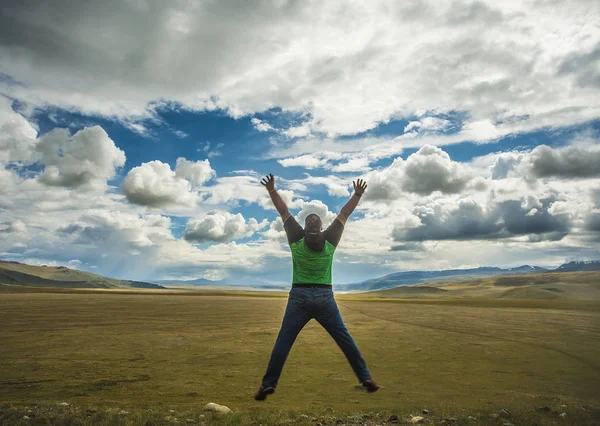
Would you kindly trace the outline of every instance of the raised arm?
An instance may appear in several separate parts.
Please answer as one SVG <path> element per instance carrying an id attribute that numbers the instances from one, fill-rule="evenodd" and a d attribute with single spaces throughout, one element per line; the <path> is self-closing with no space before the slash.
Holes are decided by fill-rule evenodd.
<path id="1" fill-rule="evenodd" d="M 350 199 L 341 210 L 337 218 L 344 226 L 349 217 L 356 207 L 367 186 L 366 182 L 364 180 L 358 179 L 355 184 L 353 180 L 354 189 L 354 193 Z"/>
<path id="2" fill-rule="evenodd" d="M 266 187 L 270 195 L 272 201 L 280 215 L 284 223 L 291 215 L 289 211 L 287 206 L 275 189 L 275 180 L 273 175 L 270 174 L 261 180 L 261 184 Z"/>

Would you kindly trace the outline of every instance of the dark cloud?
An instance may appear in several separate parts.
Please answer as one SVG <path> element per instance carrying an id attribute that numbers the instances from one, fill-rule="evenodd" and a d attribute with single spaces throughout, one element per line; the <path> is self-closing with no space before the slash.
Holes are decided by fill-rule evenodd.
<path id="1" fill-rule="evenodd" d="M 600 213 L 593 213 L 587 216 L 585 223 L 585 229 L 589 231 L 596 232 L 600 232 Z"/>
<path id="2" fill-rule="evenodd" d="M 595 188 L 591 190 L 592 203 L 593 202 L 595 207 L 598 208 L 600 208 L 600 188 Z"/>
<path id="3" fill-rule="evenodd" d="M 539 145 L 526 157 L 523 164 L 527 177 L 542 178 L 550 177 L 573 178 L 582 178 L 600 176 L 600 149 L 596 146 L 590 146 L 572 145 L 562 149 L 553 149 L 546 145 Z"/>
<path id="4" fill-rule="evenodd" d="M 563 61 L 558 71 L 559 74 L 574 74 L 577 84 L 582 87 L 600 88 L 600 69 L 597 64 L 600 63 L 600 44 L 597 44 L 593 50 L 585 53 L 579 53 L 579 52 L 568 55 Z"/>
<path id="5" fill-rule="evenodd" d="M 390 251 L 424 251 L 425 249 L 424 245 L 422 243 L 418 242 L 407 242 L 409 243 L 398 244 L 391 246 Z"/>
<path id="6" fill-rule="evenodd" d="M 554 241 L 562 238 L 568 233 L 570 225 L 569 217 L 565 214 L 551 215 L 548 210 L 554 198 L 539 200 L 537 207 L 532 207 L 527 201 L 508 200 L 497 204 L 490 210 L 485 210 L 478 204 L 471 200 L 461 201 L 456 209 L 449 211 L 444 211 L 439 205 L 415 207 L 413 214 L 420 218 L 421 223 L 418 227 L 412 228 L 395 227 L 392 233 L 392 237 L 396 242 L 438 240 L 500 239 L 526 235 L 530 235 L 532 241 L 550 240 Z"/>

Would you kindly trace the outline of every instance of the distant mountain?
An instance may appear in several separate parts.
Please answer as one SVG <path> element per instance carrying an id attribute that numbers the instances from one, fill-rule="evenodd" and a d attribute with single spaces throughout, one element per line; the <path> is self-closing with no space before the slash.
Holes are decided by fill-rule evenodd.
<path id="1" fill-rule="evenodd" d="M 596 271 L 600 270 L 600 260 L 594 261 L 574 261 L 566 263 L 557 268 L 552 272 L 566 272 L 589 271 Z"/>
<path id="2" fill-rule="evenodd" d="M 190 285 L 219 285 L 228 283 L 226 280 L 211 280 L 200 278 L 201 279 L 189 280 L 151 280 L 155 283 L 162 284 L 169 284 Z"/>
<path id="3" fill-rule="evenodd" d="M 0 261 L 0 286 L 60 287 L 61 288 L 147 288 L 160 289 L 165 287 L 155 284 L 137 281 L 115 279 L 102 276 L 83 271 L 71 269 L 63 266 L 56 267 L 50 266 L 37 266 L 9 261 Z"/>
<path id="4" fill-rule="evenodd" d="M 409 271 L 394 273 L 378 278 L 368 280 L 354 284 L 336 285 L 335 288 L 341 291 L 370 291 L 418 284 L 427 282 L 446 281 L 458 281 L 479 278 L 487 278 L 502 275 L 527 274 L 543 272 L 547 272 L 547 268 L 525 265 L 515 268 L 504 269 L 496 267 L 483 267 L 468 269 L 461 269 L 434 271 Z"/>

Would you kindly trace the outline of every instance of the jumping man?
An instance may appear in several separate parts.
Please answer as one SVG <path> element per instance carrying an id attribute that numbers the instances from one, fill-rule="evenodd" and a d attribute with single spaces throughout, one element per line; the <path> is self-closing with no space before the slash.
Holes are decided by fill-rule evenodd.
<path id="1" fill-rule="evenodd" d="M 372 379 L 365 362 L 356 344 L 346 328 L 334 298 L 332 287 L 332 266 L 333 256 L 342 234 L 346 221 L 357 205 L 367 186 L 365 182 L 358 179 L 354 186 L 354 193 L 331 225 L 323 233 L 321 219 L 317 214 L 310 214 L 306 217 L 304 230 L 290 213 L 285 203 L 275 189 L 274 178 L 271 173 L 261 181 L 268 191 L 272 200 L 282 219 L 292 255 L 293 267 L 293 281 L 280 331 L 271 355 L 269 363 L 261 385 L 254 397 L 257 400 L 265 400 L 267 396 L 274 392 L 286 360 L 293 344 L 302 328 L 313 318 L 317 320 L 331 336 L 342 350 L 362 386 L 369 392 L 375 392 L 380 388 Z"/>

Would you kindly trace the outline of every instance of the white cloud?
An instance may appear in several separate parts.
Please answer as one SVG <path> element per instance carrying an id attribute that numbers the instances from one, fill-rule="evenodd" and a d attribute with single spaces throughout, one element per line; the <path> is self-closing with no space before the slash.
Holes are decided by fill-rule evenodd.
<path id="1" fill-rule="evenodd" d="M 450 156 L 438 147 L 426 145 L 408 157 L 406 161 L 399 157 L 395 159 L 391 165 L 385 169 L 368 173 L 366 179 L 368 186 L 364 199 L 371 200 L 390 200 L 400 198 L 406 191 L 422 195 L 429 195 L 436 191 L 447 194 L 460 193 L 464 191 L 473 177 L 464 165 L 451 160 Z"/>
<path id="2" fill-rule="evenodd" d="M 233 214 L 226 212 L 213 212 L 194 220 L 190 220 L 187 224 L 183 236 L 188 241 L 201 243 L 211 241 L 223 242 L 252 236 L 257 231 L 265 227 L 268 223 L 266 219 L 259 223 L 256 219 L 250 218 L 247 222 L 241 213 Z"/>
<path id="3" fill-rule="evenodd" d="M 218 150 L 224 146 L 224 144 L 222 143 L 218 143 L 215 148 L 211 151 L 211 143 L 208 141 L 206 141 L 203 146 L 202 151 L 204 151 L 209 159 L 223 155 L 222 154 L 222 152 Z M 197 149 L 197 151 L 201 152 L 201 149 Z"/>
<path id="4" fill-rule="evenodd" d="M 175 171 L 171 170 L 169 165 L 158 160 L 152 161 L 131 169 L 125 178 L 121 186 L 121 190 L 130 202 L 141 205 L 153 207 L 163 207 L 177 205 L 191 207 L 198 201 L 198 195 L 193 186 L 201 184 L 211 179 L 215 174 L 208 160 L 193 162 L 189 161 L 184 158 L 178 158 Z"/>
<path id="5" fill-rule="evenodd" d="M 257 118 L 252 118 L 251 121 L 252 125 L 260 132 L 274 131 L 274 128 L 268 123 L 261 120 Z"/>
<path id="6" fill-rule="evenodd" d="M 202 160 L 194 162 L 181 157 L 176 160 L 175 177 L 189 180 L 194 185 L 201 185 L 216 176 L 216 172 L 211 167 L 209 160 Z"/>
<path id="7" fill-rule="evenodd" d="M 300 185 L 304 186 L 309 185 L 324 185 L 326 188 L 329 195 L 336 197 L 344 197 L 350 195 L 349 188 L 351 181 L 333 175 L 316 177 L 318 176 L 312 176 L 305 172 L 306 178 L 285 180 L 290 185 Z"/>
<path id="8" fill-rule="evenodd" d="M 404 190 L 424 195 L 430 194 L 435 191 L 439 191 L 443 193 L 459 193 L 464 190 L 471 177 L 460 163 L 452 161 L 449 155 L 439 148 L 432 146 L 424 146 L 420 150 L 408 157 L 404 165 L 404 179 L 401 186 Z"/>
<path id="9" fill-rule="evenodd" d="M 85 127 L 70 137 L 68 130 L 56 128 L 40 137 L 36 145 L 36 150 L 40 155 L 40 161 L 45 165 L 45 169 L 38 177 L 39 181 L 48 185 L 75 188 L 105 188 L 107 181 L 114 177 L 117 169 L 125 164 L 125 152 L 118 148 L 101 126 Z"/>
<path id="10" fill-rule="evenodd" d="M 0 165 L 12 162 L 21 162 L 26 163 L 34 161 L 34 151 L 37 135 L 37 131 L 30 122 L 21 115 L 13 110 L 10 101 L 6 98 L 0 95 Z"/>
<path id="11" fill-rule="evenodd" d="M 423 131 L 438 131 L 447 129 L 452 124 L 448 120 L 435 117 L 424 117 L 417 121 L 411 121 L 404 129 L 404 133 L 409 132 L 414 130 Z"/>
<path id="12" fill-rule="evenodd" d="M 326 229 L 333 221 L 336 218 L 337 214 L 333 212 L 329 211 L 328 206 L 319 200 L 312 200 L 309 202 L 305 202 L 300 212 L 296 215 L 296 219 L 303 228 L 306 217 L 310 214 L 317 214 L 321 219 L 323 229 Z"/>
<path id="13" fill-rule="evenodd" d="M 521 120 L 521 125 L 538 128 L 548 125 L 567 125 L 599 117 L 600 105 L 593 89 L 599 87 L 595 63 L 600 35 L 594 22 L 595 10 L 590 2 L 574 2 L 558 9 L 553 2 L 456 2 L 441 4 L 430 1 L 389 3 L 378 0 L 347 5 L 312 1 L 259 4 L 250 15 L 230 0 L 207 4 L 184 3 L 151 7 L 140 1 L 98 6 L 94 14 L 87 16 L 84 4 L 56 0 L 33 5 L 14 7 L 2 17 L 1 72 L 10 77 L 0 82 L 0 91 L 37 106 L 55 105 L 88 113 L 115 116 L 140 126 L 139 119 L 154 117 L 156 108 L 179 104 L 193 111 L 222 109 L 235 118 L 274 108 L 306 115 L 306 128 L 329 135 L 361 133 L 397 117 L 412 117 L 423 111 L 463 111 L 472 118 L 464 136 L 477 140 L 497 137 L 498 122 Z"/>

